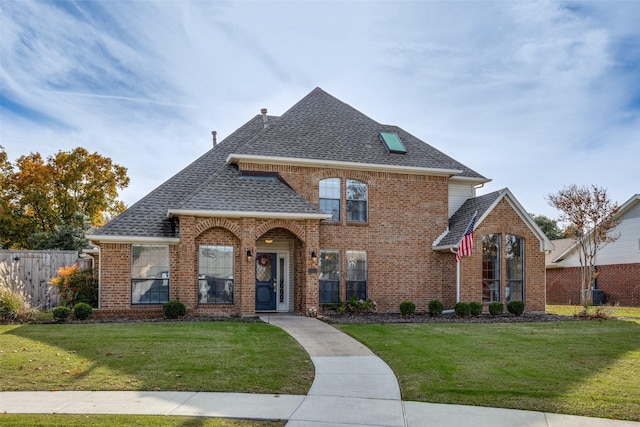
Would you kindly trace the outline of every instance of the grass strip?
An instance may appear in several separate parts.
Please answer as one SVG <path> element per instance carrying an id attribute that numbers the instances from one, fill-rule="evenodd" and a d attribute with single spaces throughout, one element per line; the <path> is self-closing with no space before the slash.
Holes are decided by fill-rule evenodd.
<path id="1" fill-rule="evenodd" d="M 640 414 L 640 321 L 585 320 L 579 321 L 531 323 L 455 324 L 436 323 L 414 324 L 344 324 L 336 326 L 364 343 L 388 363 L 397 374 L 404 400 L 509 408 L 638 421 Z"/>

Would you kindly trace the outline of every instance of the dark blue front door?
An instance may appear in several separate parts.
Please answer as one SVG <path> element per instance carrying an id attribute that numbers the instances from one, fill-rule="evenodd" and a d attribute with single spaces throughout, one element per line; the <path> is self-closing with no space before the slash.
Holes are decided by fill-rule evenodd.
<path id="1" fill-rule="evenodd" d="M 277 255 L 274 253 L 257 253 L 256 260 L 256 298 L 255 311 L 261 311 L 276 310 L 276 279 Z"/>

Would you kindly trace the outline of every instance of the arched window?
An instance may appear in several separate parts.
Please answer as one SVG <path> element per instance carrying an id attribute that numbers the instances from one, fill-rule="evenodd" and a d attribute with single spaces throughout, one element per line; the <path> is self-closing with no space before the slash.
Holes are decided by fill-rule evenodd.
<path id="1" fill-rule="evenodd" d="M 340 189 L 340 178 L 327 178 L 329 179 L 324 179 L 319 182 L 319 198 L 320 210 L 325 213 L 332 215 L 333 216 L 326 221 L 333 221 L 340 222 L 340 200 L 341 196 Z"/>
<path id="2" fill-rule="evenodd" d="M 516 235 L 507 234 L 505 241 L 505 250 L 507 281 L 505 299 L 507 303 L 511 301 L 524 301 L 524 238 Z"/>
<path id="3" fill-rule="evenodd" d="M 346 184 L 346 202 L 347 222 L 367 222 L 367 207 L 368 191 L 367 184 L 357 180 L 347 179 Z"/>

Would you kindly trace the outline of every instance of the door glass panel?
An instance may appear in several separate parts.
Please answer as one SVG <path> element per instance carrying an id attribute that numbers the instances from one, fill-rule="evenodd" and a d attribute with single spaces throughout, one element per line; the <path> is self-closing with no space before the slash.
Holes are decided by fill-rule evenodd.
<path id="1" fill-rule="evenodd" d="M 272 276 L 272 262 L 271 257 L 267 254 L 262 254 L 256 258 L 256 277 L 258 281 L 265 282 L 270 281 Z"/>

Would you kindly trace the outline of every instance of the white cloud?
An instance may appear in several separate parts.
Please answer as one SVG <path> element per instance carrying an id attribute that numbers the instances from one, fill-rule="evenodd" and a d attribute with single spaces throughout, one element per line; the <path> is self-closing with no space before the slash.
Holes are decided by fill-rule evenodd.
<path id="1" fill-rule="evenodd" d="M 631 2 L 312 2 L 41 2 L 5 1 L 1 18 L 1 96 L 34 112 L 39 120 L 31 121 L 4 111 L 0 121 L 0 142 L 13 158 L 34 150 L 46 155 L 80 145 L 108 156 L 129 169 L 132 185 L 122 194 L 129 205 L 209 148 L 213 129 L 221 140 L 264 107 L 278 116 L 317 85 L 378 121 L 398 125 L 493 180 L 482 192 L 509 186 L 528 211 L 556 216 L 543 198 L 570 183 L 604 185 L 620 203 L 640 191 L 630 177 L 638 158 L 640 86 L 635 73 L 640 69 L 640 32 L 634 19 L 640 7 Z"/>

